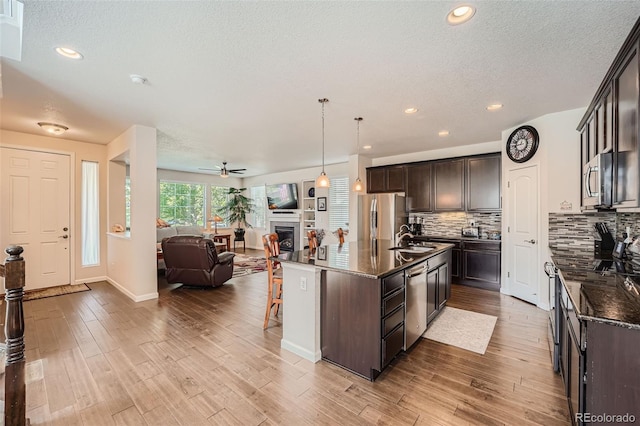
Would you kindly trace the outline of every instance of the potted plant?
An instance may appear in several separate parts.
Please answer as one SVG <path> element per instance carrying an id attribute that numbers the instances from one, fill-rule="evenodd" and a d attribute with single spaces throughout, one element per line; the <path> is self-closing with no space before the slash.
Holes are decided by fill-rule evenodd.
<path id="1" fill-rule="evenodd" d="M 247 188 L 229 188 L 228 195 L 230 196 L 226 206 L 219 213 L 226 216 L 226 218 L 229 224 L 237 223 L 239 227 L 234 229 L 235 237 L 235 241 L 243 241 L 245 232 L 244 226 L 251 228 L 251 224 L 246 221 L 246 216 L 254 211 L 254 206 L 252 200 L 244 195 L 243 192 Z"/>

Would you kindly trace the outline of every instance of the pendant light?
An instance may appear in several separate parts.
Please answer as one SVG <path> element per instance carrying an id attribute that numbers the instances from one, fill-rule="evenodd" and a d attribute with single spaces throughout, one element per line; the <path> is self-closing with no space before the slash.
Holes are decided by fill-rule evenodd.
<path id="1" fill-rule="evenodd" d="M 322 171 L 320 175 L 316 180 L 316 187 L 326 188 L 330 188 L 330 183 L 329 179 L 326 174 L 324 168 L 324 155 L 325 135 L 325 131 L 324 127 L 325 117 L 324 113 L 325 107 L 325 103 L 329 102 L 328 98 L 323 98 L 318 100 L 322 105 Z"/>
<path id="2" fill-rule="evenodd" d="M 364 186 L 359 176 L 359 166 L 358 164 L 357 173 L 357 177 L 353 185 L 352 190 L 357 193 L 361 193 L 364 192 Z M 359 146 L 360 132 L 359 133 L 360 126 L 360 122 L 364 119 L 361 117 L 357 117 L 353 119 L 357 122 L 357 145 L 356 154 L 358 157 L 359 153 Z"/>

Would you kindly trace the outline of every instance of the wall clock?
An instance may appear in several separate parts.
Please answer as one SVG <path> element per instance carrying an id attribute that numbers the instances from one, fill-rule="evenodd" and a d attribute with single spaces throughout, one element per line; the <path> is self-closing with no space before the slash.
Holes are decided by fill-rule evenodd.
<path id="1" fill-rule="evenodd" d="M 537 150 L 539 142 L 539 136 L 537 130 L 531 126 L 526 125 L 518 128 L 512 132 L 507 141 L 506 146 L 506 151 L 509 158 L 513 161 L 519 163 L 526 162 L 534 156 Z"/>

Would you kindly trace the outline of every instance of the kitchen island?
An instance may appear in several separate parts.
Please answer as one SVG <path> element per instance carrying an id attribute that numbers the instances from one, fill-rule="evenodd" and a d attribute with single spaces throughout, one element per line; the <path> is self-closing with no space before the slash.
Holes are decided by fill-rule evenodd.
<path id="1" fill-rule="evenodd" d="M 339 245 L 321 246 L 313 252 L 305 250 L 281 254 L 280 259 L 283 266 L 283 294 L 284 302 L 282 347 L 314 362 L 323 359 L 373 381 L 396 355 L 410 346 L 427 327 L 427 321 L 435 317 L 449 297 L 451 244 L 433 243 L 426 247 L 409 247 L 395 250 L 392 240 L 355 241 Z"/>

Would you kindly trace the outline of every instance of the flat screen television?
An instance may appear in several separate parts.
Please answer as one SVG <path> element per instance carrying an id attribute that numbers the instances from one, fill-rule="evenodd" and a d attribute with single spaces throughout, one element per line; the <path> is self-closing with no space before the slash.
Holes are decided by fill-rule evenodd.
<path id="1" fill-rule="evenodd" d="M 268 184 L 265 189 L 267 200 L 267 205 L 270 210 L 287 209 L 297 209 L 298 205 L 297 184 L 293 183 L 288 184 Z"/>

